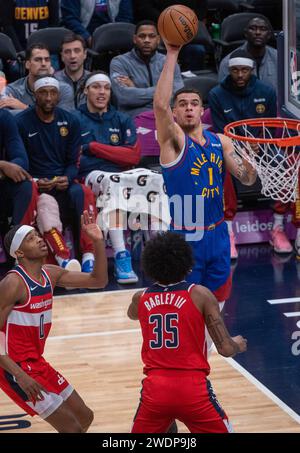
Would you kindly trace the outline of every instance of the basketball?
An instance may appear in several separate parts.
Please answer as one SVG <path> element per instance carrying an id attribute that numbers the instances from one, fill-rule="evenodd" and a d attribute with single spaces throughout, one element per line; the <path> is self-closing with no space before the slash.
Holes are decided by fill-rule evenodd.
<path id="1" fill-rule="evenodd" d="M 158 31 L 161 36 L 168 44 L 172 44 L 178 46 L 184 45 L 193 40 L 197 33 L 198 29 L 198 19 L 194 11 L 187 7 L 179 4 L 180 5 L 174 5 L 167 8 L 160 14 L 158 21 Z"/>

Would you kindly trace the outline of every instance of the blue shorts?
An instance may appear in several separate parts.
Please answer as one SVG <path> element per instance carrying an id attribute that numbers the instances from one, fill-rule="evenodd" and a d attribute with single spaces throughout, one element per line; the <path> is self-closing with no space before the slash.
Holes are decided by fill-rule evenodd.
<path id="1" fill-rule="evenodd" d="M 191 283 L 200 284 L 213 291 L 219 301 L 223 301 L 229 297 L 231 286 L 230 249 L 230 241 L 226 222 L 222 222 L 213 230 L 205 230 L 202 240 L 196 241 L 187 241 L 192 248 L 195 263 L 191 273 L 187 276 L 186 280 Z"/>

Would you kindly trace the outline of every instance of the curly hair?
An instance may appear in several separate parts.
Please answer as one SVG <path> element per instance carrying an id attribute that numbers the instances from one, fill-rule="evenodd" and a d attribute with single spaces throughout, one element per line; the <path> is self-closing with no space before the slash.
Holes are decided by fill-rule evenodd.
<path id="1" fill-rule="evenodd" d="M 184 279 L 194 264 L 191 248 L 182 235 L 167 231 L 158 235 L 149 241 L 146 245 L 142 255 L 142 267 L 147 276 L 148 276 L 155 281 L 167 285 L 171 283 L 176 283 Z"/>

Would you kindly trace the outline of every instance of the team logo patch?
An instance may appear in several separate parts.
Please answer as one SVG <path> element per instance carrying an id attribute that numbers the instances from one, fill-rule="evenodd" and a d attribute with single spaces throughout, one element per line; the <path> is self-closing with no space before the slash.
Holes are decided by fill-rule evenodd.
<path id="1" fill-rule="evenodd" d="M 115 144 L 116 143 L 120 142 L 119 141 L 119 135 L 117 134 L 112 134 L 110 137 L 110 141 Z"/>
<path id="2" fill-rule="evenodd" d="M 265 113 L 266 108 L 264 104 L 258 104 L 256 107 L 256 111 L 258 114 L 262 114 Z"/>
<path id="3" fill-rule="evenodd" d="M 67 128 L 63 126 L 64 127 L 60 127 L 60 135 L 63 137 L 67 136 L 69 132 Z"/>

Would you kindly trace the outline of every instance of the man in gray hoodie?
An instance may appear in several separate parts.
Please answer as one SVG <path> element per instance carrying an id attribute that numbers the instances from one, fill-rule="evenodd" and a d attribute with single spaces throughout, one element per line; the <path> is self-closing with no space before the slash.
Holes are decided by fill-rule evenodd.
<path id="1" fill-rule="evenodd" d="M 133 117 L 144 111 L 153 109 L 153 99 L 155 88 L 165 62 L 165 56 L 157 51 L 160 40 L 156 25 L 153 21 L 145 20 L 137 24 L 133 39 L 134 47 L 131 51 L 113 58 L 110 67 L 110 76 L 112 83 L 112 89 L 118 103 L 118 109 L 128 114 Z M 176 67 L 173 89 L 173 93 L 184 86 L 178 64 Z"/>

